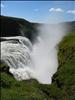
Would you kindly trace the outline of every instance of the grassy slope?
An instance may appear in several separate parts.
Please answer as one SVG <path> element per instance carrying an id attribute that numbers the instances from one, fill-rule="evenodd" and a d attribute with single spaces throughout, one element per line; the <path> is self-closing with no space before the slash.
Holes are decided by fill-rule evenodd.
<path id="1" fill-rule="evenodd" d="M 0 79 L 1 85 L 1 100 L 75 100 L 75 35 L 74 35 L 75 33 L 71 33 L 70 35 L 65 37 L 61 43 L 59 45 L 58 60 L 59 58 L 59 67 L 57 72 L 54 76 L 53 79 L 53 83 L 50 85 L 42 85 L 38 83 L 38 82 L 34 80 L 24 81 L 20 81 L 20 82 L 15 80 L 9 73 L 5 71 L 1 71 L 1 81 Z"/>

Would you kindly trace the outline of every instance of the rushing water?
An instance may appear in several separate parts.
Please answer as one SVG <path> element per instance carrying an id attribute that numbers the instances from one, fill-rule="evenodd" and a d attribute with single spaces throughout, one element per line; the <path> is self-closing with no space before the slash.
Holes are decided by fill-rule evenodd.
<path id="1" fill-rule="evenodd" d="M 40 28 L 39 29 L 39 36 L 37 36 L 37 42 L 32 45 L 31 41 L 25 37 L 20 36 L 10 37 L 0 37 L 6 39 L 6 40 L 1 42 L 1 60 L 9 66 L 10 68 L 9 70 L 17 80 L 25 80 L 29 79 L 33 78 L 31 79 L 36 79 L 38 81 L 43 84 L 51 84 L 52 80 L 52 77 L 57 70 L 58 66 L 58 59 L 57 55 L 58 51 L 57 44 L 61 41 L 63 36 L 64 36 L 64 32 L 61 26 L 60 28 L 59 26 L 54 28 L 53 26 L 53 28 L 48 25 L 49 26 L 45 25 Z"/>

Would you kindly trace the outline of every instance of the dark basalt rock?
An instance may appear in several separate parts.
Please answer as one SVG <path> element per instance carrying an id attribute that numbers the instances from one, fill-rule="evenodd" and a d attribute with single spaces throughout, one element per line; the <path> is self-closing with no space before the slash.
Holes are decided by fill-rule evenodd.
<path id="1" fill-rule="evenodd" d="M 35 41 L 37 36 L 37 31 L 35 25 L 36 27 L 36 25 L 27 21 L 23 19 L 13 17 L 1 16 L 0 15 L 1 25 L 1 37 L 6 37 L 19 36 L 24 36 L 28 38 L 33 44 L 35 38 Z M 0 40 L 1 41 L 3 41 L 3 39 Z"/>

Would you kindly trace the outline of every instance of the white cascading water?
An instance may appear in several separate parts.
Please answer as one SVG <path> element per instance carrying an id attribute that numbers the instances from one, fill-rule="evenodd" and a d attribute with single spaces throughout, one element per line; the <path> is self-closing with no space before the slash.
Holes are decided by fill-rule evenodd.
<path id="1" fill-rule="evenodd" d="M 28 39 L 25 37 L 20 36 L 12 37 L 1 37 L 6 39 L 9 41 L 2 41 L 1 44 L 1 60 L 9 66 L 10 68 L 9 70 L 17 80 L 25 80 L 29 79 L 33 78 L 31 79 L 36 79 L 39 83 L 44 84 L 51 84 L 52 80 L 52 77 L 57 70 L 58 66 L 58 59 L 57 55 L 58 51 L 57 44 L 61 41 L 63 37 L 65 32 L 64 33 L 64 29 L 60 26 L 54 27 L 52 27 L 48 25 L 44 25 L 37 29 L 39 29 L 39 36 L 37 36 L 37 42 L 32 45 L 32 44 L 29 39 Z M 19 41 L 16 41 L 17 40 Z"/>

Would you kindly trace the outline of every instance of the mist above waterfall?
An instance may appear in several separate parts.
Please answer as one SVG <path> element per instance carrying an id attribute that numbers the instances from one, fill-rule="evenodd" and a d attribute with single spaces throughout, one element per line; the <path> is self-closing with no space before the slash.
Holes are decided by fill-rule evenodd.
<path id="1" fill-rule="evenodd" d="M 58 55 L 57 57 L 58 50 L 58 46 L 57 46 L 62 39 L 65 34 L 65 30 L 64 27 L 63 27 L 59 24 L 55 25 L 51 25 L 47 24 L 48 25 L 42 25 L 39 27 L 38 28 L 39 32 L 38 33 L 37 40 L 32 46 L 32 44 L 29 39 L 28 39 L 25 37 L 20 36 L 12 37 L 2 37 L 6 39 L 6 41 L 1 42 L 1 60 L 9 66 L 10 68 L 9 70 L 17 80 L 23 80 L 32 79 L 36 79 L 39 83 L 46 84 L 51 84 L 52 80 L 52 76 L 54 75 L 57 70 L 58 66 Z"/>
<path id="2" fill-rule="evenodd" d="M 57 70 L 58 66 L 58 54 L 57 56 L 58 50 L 58 45 L 59 43 L 65 35 L 66 30 L 65 29 L 61 24 L 52 25 L 46 24 L 48 25 L 43 25 L 40 27 L 38 27 L 39 33 L 39 35 L 37 39 L 38 39 L 38 42 L 33 46 L 33 50 L 32 54 L 35 66 L 35 73 L 36 73 L 35 77 L 37 77 L 37 78 L 40 83 L 47 84 L 51 84 L 52 80 L 52 76 L 54 75 Z"/>

